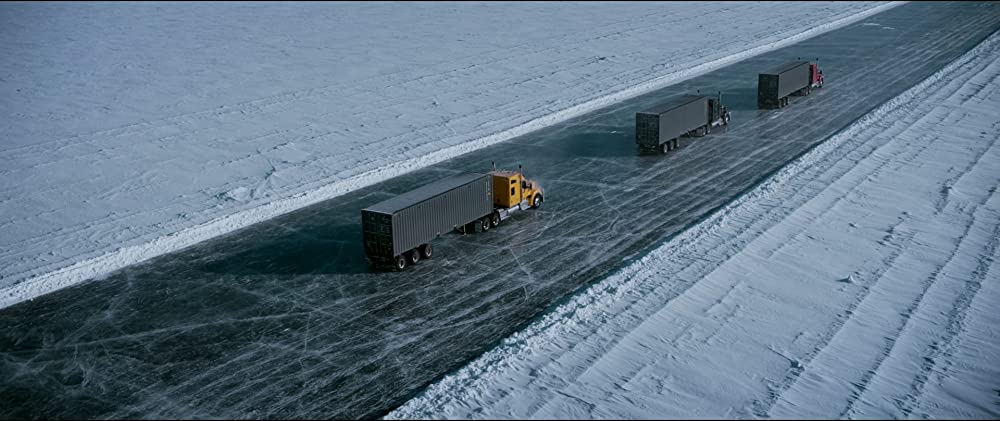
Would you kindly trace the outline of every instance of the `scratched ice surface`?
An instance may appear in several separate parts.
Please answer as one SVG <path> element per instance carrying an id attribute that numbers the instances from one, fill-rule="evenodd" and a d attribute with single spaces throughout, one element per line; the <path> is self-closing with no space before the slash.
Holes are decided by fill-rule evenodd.
<path id="1" fill-rule="evenodd" d="M 0 311 L 0 396 L 4 417 L 52 417 L 309 418 L 381 416 L 441 376 L 477 356 L 563 298 L 705 216 L 862 115 L 944 66 L 1000 27 L 1000 9 L 986 4 L 907 4 L 864 21 L 821 36 L 552 127 L 262 223 L 119 272 L 106 279 L 85 283 Z M 540 210 L 521 214 L 486 233 L 463 236 L 450 234 L 434 242 L 436 257 L 400 273 L 373 273 L 365 266 L 360 241 L 360 208 L 458 171 L 487 171 L 491 160 L 508 169 L 523 163 L 526 174 L 544 185 L 547 200 Z M 638 157 L 633 142 L 634 111 L 687 92 L 713 93 L 720 88 L 733 114 L 733 125 L 703 138 L 682 141 L 682 149 L 666 156 Z M 781 110 L 755 110 L 756 73 L 760 70 L 796 57 L 820 58 L 827 86 Z"/>

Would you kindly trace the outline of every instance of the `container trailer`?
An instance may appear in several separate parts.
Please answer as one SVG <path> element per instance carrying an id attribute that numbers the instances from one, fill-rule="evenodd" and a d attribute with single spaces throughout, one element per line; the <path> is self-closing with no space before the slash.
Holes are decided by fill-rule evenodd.
<path id="1" fill-rule="evenodd" d="M 713 126 L 728 125 L 730 114 L 726 107 L 721 103 L 721 91 L 717 97 L 687 95 L 677 98 L 672 101 L 636 113 L 636 141 L 640 154 L 647 153 L 663 153 L 679 148 L 679 137 L 684 135 L 693 136 L 703 136 L 711 132 Z"/>
<path id="2" fill-rule="evenodd" d="M 823 83 L 823 75 L 817 64 L 806 61 L 790 61 L 768 71 L 760 73 L 758 79 L 758 108 L 766 109 L 781 108 L 789 104 L 789 95 L 809 95 L 812 89 L 821 87 Z"/>
<path id="3" fill-rule="evenodd" d="M 369 262 L 377 266 L 390 264 L 397 270 L 402 270 L 408 265 L 433 256 L 432 240 L 452 230 L 464 233 L 479 231 L 484 232 L 495 227 L 517 211 L 539 207 L 543 200 L 541 186 L 523 176 L 523 171 L 497 171 L 494 165 L 494 170 L 486 174 L 473 173 L 457 175 L 440 180 L 378 203 L 362 210 L 362 225 L 364 249 Z"/>

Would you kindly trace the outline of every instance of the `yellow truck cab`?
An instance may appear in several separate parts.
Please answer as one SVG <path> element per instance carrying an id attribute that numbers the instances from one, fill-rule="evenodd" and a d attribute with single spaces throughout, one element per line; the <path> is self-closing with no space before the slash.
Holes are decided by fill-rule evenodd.
<path id="1" fill-rule="evenodd" d="M 543 202 L 543 190 L 539 184 L 525 177 L 519 165 L 518 171 L 496 170 L 494 165 L 494 170 L 490 172 L 493 182 L 494 205 L 496 211 L 491 219 L 491 224 L 494 228 L 502 220 L 506 219 L 517 210 L 525 210 L 531 208 L 538 208 Z"/>

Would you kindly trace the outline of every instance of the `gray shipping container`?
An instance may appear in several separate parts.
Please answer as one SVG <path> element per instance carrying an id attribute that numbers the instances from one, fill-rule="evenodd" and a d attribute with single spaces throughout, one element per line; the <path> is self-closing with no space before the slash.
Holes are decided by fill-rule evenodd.
<path id="1" fill-rule="evenodd" d="M 379 203 L 362 210 L 362 225 L 365 253 L 374 261 L 385 262 L 427 243 L 439 235 L 493 213 L 493 183 L 490 174 L 461 174 L 437 181 Z"/>
<path id="2" fill-rule="evenodd" d="M 709 98 L 704 96 L 686 95 L 672 101 L 640 112 L 636 114 L 636 144 L 646 148 L 656 148 L 669 141 L 709 123 Z"/>
<path id="3" fill-rule="evenodd" d="M 795 92 L 807 87 L 810 83 L 810 67 L 808 61 L 790 61 L 769 71 L 760 73 L 758 81 L 758 108 L 774 108 L 779 106 L 779 100 Z"/>

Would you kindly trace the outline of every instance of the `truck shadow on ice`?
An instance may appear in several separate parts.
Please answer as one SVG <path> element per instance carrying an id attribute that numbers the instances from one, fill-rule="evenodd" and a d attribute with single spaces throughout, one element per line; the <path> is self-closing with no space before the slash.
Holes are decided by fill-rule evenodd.
<path id="1" fill-rule="evenodd" d="M 504 250 L 506 236 L 517 236 L 525 227 L 499 226 L 498 231 L 461 233 L 457 232 L 444 233 L 432 242 L 437 251 L 435 257 L 408 268 L 406 272 L 397 272 L 390 268 L 369 265 L 366 261 L 362 242 L 361 227 L 359 223 L 346 223 L 326 227 L 309 232 L 296 232 L 250 249 L 202 263 L 195 269 L 207 273 L 243 276 L 266 275 L 284 276 L 303 275 L 369 275 L 388 276 L 393 279 L 400 277 L 412 277 L 415 272 L 442 270 L 449 273 L 459 267 L 467 267 L 479 265 L 472 256 L 471 246 L 492 249 L 497 253 L 510 253 Z M 529 216 L 521 215 L 518 222 L 530 224 L 539 223 Z"/>
<path id="2" fill-rule="evenodd" d="M 630 158 L 636 156 L 633 144 L 635 133 L 634 127 L 604 127 L 599 130 L 585 132 L 553 142 L 546 146 L 558 156 L 573 157 L 595 157 L 599 158 L 626 157 Z"/>
<path id="3" fill-rule="evenodd" d="M 314 274 L 358 274 L 371 272 L 365 262 L 359 223 L 340 223 L 312 227 L 307 230 L 294 230 L 285 226 L 279 227 L 288 231 L 286 235 L 267 239 L 265 243 L 203 264 L 201 268 L 204 272 L 240 275 L 291 275 Z"/>

